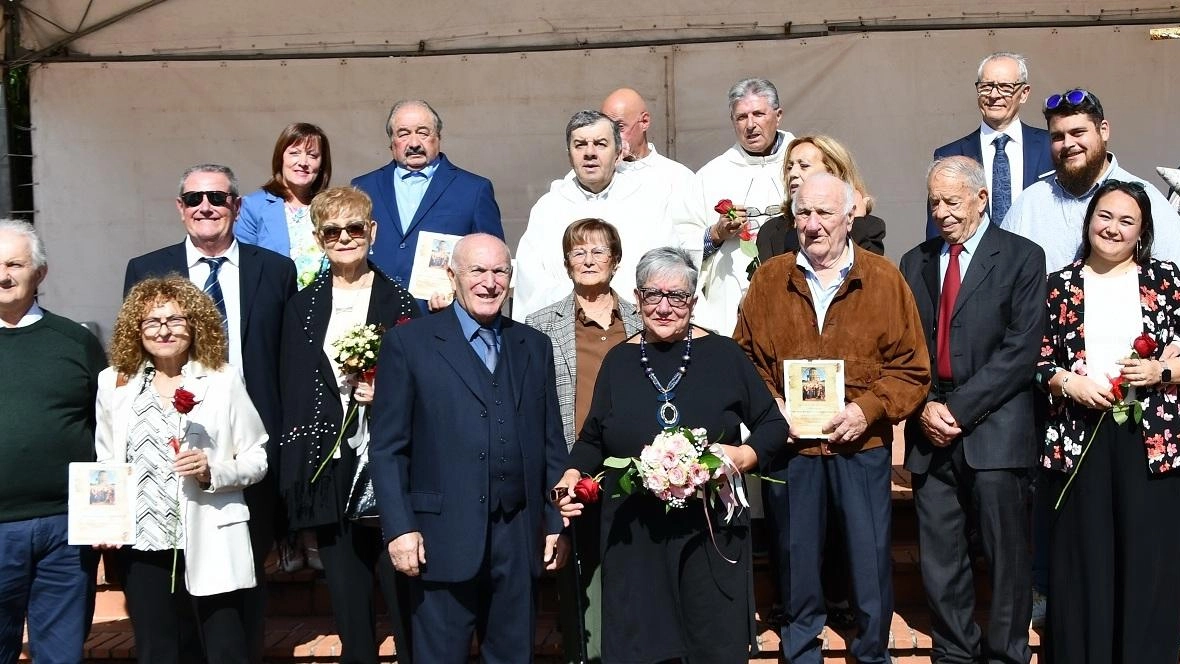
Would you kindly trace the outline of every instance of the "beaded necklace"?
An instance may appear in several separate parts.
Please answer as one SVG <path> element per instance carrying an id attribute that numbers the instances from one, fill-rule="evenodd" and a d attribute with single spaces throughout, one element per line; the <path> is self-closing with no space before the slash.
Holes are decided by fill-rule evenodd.
<path id="1" fill-rule="evenodd" d="M 686 373 L 691 355 L 692 329 L 690 324 L 687 334 L 685 351 L 682 357 L 682 364 L 669 381 L 666 387 L 661 383 L 650 366 L 646 351 L 646 330 L 640 337 L 640 362 L 648 379 L 660 394 L 657 399 L 662 402 L 656 411 L 657 419 L 663 428 L 667 429 L 677 426 L 680 420 L 680 414 L 678 408 L 671 402 L 676 397 L 674 390 Z"/>

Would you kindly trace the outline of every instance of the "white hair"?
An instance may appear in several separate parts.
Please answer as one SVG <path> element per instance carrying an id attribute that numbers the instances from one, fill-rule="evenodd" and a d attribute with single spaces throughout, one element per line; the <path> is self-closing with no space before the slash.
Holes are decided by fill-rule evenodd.
<path id="1" fill-rule="evenodd" d="M 32 262 L 35 269 L 39 269 L 47 266 L 47 257 L 42 240 L 32 224 L 24 220 L 8 218 L 0 218 L 0 232 L 9 232 L 24 237 L 27 241 Z"/>

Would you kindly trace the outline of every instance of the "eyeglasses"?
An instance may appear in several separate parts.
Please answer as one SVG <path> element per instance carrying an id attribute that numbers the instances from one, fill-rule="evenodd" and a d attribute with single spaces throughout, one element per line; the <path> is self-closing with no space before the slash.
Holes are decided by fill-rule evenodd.
<path id="1" fill-rule="evenodd" d="M 361 221 L 354 221 L 347 224 L 343 227 L 333 225 L 321 227 L 318 232 L 321 238 L 326 242 L 337 242 L 340 238 L 342 233 L 346 233 L 352 239 L 359 239 L 366 236 L 368 229 L 368 223 Z"/>
<path id="2" fill-rule="evenodd" d="M 659 304 L 666 297 L 670 306 L 676 308 L 686 307 L 693 294 L 682 291 L 667 291 L 651 288 L 637 288 L 636 291 L 644 304 L 654 306 Z"/>
<path id="3" fill-rule="evenodd" d="M 976 81 L 975 88 L 978 95 L 982 96 L 997 93 L 1003 97 L 1011 97 L 1027 84 L 1022 81 L 1008 83 L 989 81 Z"/>
<path id="4" fill-rule="evenodd" d="M 837 214 L 837 211 L 818 209 L 813 209 L 803 208 L 795 211 L 794 216 L 796 220 L 805 220 L 810 218 L 813 214 L 819 217 L 821 222 L 826 222 L 832 218 Z"/>
<path id="5" fill-rule="evenodd" d="M 603 262 L 611 257 L 611 252 L 609 248 L 604 246 L 595 246 L 588 251 L 584 249 L 576 249 L 571 251 L 567 254 L 567 258 L 572 262 L 582 262 L 589 255 L 593 258 L 594 262 Z"/>
<path id="6" fill-rule="evenodd" d="M 192 191 L 181 193 L 179 197 L 185 206 L 191 208 L 200 206 L 204 198 L 207 198 L 210 204 L 215 207 L 225 207 L 229 199 L 236 195 L 228 192 L 216 191 Z"/>
<path id="7" fill-rule="evenodd" d="M 188 325 L 188 321 L 187 317 L 180 315 L 174 315 L 161 319 L 155 318 L 148 318 L 140 320 L 140 327 L 142 332 L 148 334 L 154 334 L 158 333 L 161 327 L 165 326 L 173 333 L 184 331 Z"/>
<path id="8" fill-rule="evenodd" d="M 1045 99 L 1044 110 L 1055 110 L 1064 104 L 1069 107 L 1076 107 L 1084 103 L 1087 99 L 1096 104 L 1096 100 L 1090 91 L 1078 88 L 1066 92 L 1062 94 L 1054 94 Z"/>
<path id="9" fill-rule="evenodd" d="M 752 217 L 758 217 L 765 216 L 769 217 L 781 215 L 783 210 L 782 205 L 769 205 L 764 212 L 755 207 L 746 207 L 747 216 Z"/>

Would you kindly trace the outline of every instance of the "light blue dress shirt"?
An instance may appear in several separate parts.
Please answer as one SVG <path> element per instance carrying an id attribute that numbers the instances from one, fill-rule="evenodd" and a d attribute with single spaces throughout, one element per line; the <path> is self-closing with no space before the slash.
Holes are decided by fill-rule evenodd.
<path id="1" fill-rule="evenodd" d="M 436 159 L 420 171 L 414 171 L 403 168 L 400 163 L 395 166 L 394 173 L 394 189 L 402 234 L 406 232 L 411 224 L 429 185 L 430 181 L 440 162 Z"/>
<path id="2" fill-rule="evenodd" d="M 486 357 L 487 346 L 477 333 L 481 327 L 487 327 L 494 332 L 497 347 L 502 347 L 501 328 L 501 319 L 499 314 L 490 326 L 483 326 L 473 318 L 456 300 L 452 305 L 465 338 L 482 363 Z"/>
<path id="3" fill-rule="evenodd" d="M 839 277 L 826 286 L 822 284 L 812 267 L 804 251 L 800 250 L 796 255 L 796 264 L 802 269 L 811 293 L 816 313 L 817 328 L 821 334 L 827 311 L 837 292 L 846 279 L 854 261 L 853 242 L 849 239 L 846 246 L 847 262 L 839 271 Z"/>

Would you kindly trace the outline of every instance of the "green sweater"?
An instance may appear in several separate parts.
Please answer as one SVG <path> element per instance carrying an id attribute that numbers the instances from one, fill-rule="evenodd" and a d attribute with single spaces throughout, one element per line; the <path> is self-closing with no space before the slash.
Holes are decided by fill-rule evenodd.
<path id="1" fill-rule="evenodd" d="M 23 328 L 0 328 L 0 523 L 66 513 L 68 464 L 73 461 L 94 461 L 95 403 L 98 373 L 106 366 L 105 354 L 97 338 L 86 329 L 69 319 L 46 312 L 41 320 Z"/>

